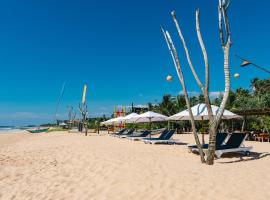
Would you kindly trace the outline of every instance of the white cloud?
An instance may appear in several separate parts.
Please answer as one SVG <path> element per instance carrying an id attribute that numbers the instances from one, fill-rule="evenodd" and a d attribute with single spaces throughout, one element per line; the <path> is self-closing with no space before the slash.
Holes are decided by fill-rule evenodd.
<path id="1" fill-rule="evenodd" d="M 193 96 L 198 96 L 200 93 L 201 92 L 193 91 L 188 92 L 190 91 L 186 92 L 188 93 L 188 95 L 192 97 Z M 182 90 L 181 92 L 180 90 L 179 95 L 183 95 L 184 94 Z"/>
<path id="2" fill-rule="evenodd" d="M 108 112 L 92 112 L 94 113 L 90 113 L 90 118 L 93 117 L 102 117 L 104 115 L 107 117 L 111 117 L 112 113 Z"/>
<path id="3" fill-rule="evenodd" d="M 210 99 L 211 98 L 217 98 L 221 96 L 219 95 L 223 95 L 224 92 L 218 91 L 211 91 L 213 92 L 209 92 Z"/>
<path id="4" fill-rule="evenodd" d="M 211 99 L 220 97 L 221 94 L 222 96 L 224 92 L 220 91 L 210 91 L 209 94 L 209 96 Z M 200 95 L 201 93 L 197 91 L 191 91 L 187 93 L 189 94 L 188 95 L 191 97 Z M 180 91 L 179 94 L 182 95 L 184 94 L 183 91 Z"/>

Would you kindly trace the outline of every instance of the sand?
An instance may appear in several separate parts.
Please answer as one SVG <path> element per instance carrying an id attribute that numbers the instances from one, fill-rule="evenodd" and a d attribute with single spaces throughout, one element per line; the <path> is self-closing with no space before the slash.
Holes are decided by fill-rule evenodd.
<path id="1" fill-rule="evenodd" d="M 158 199 L 190 199 L 194 200 L 241 199 L 245 200 L 258 199 L 270 199 L 270 175 L 269 171 L 270 161 L 270 143 L 246 142 L 248 146 L 253 146 L 253 153 L 248 157 L 236 154 L 232 155 L 227 155 L 216 161 L 214 166 L 207 166 L 200 163 L 199 156 L 188 152 L 185 143 L 193 143 L 193 135 L 179 135 L 175 137 L 182 141 L 183 145 L 147 145 L 141 142 L 136 142 L 111 137 L 104 133 L 99 136 L 95 134 L 86 137 L 75 133 L 60 132 L 56 133 L 34 134 L 0 134 L 0 199 L 7 200 L 11 199 L 26 200 L 32 199 L 39 200 L 46 199 L 59 200 L 63 199 L 72 200 L 76 199 L 80 200 L 133 199 Z"/>

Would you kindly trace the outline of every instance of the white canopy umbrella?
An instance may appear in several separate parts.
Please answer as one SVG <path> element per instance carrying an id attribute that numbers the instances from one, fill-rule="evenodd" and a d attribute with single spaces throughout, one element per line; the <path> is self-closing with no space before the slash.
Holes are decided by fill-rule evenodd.
<path id="1" fill-rule="evenodd" d="M 101 122 L 101 125 L 107 125 L 118 124 L 122 123 L 122 121 L 123 117 L 116 117 L 118 118 L 113 118 L 104 122 Z"/>
<path id="2" fill-rule="evenodd" d="M 133 113 L 129 114 L 122 118 L 122 122 L 129 123 L 135 123 L 136 118 L 134 117 L 140 116 L 136 113 Z"/>
<path id="3" fill-rule="evenodd" d="M 113 119 L 109 119 L 109 120 L 101 122 L 100 125 L 108 125 L 111 121 Z"/>
<path id="4" fill-rule="evenodd" d="M 167 117 L 167 116 L 157 113 L 150 111 L 144 113 L 134 117 L 129 120 L 130 122 L 130 120 L 134 120 L 135 123 L 140 123 L 155 122 L 159 122 L 166 121 Z"/>
<path id="5" fill-rule="evenodd" d="M 60 126 L 67 126 L 67 124 L 63 122 L 58 125 Z"/>
<path id="6" fill-rule="evenodd" d="M 207 109 L 206 104 L 201 103 L 196 105 L 191 108 L 195 120 L 208 120 L 208 113 Z M 181 112 L 167 118 L 168 121 L 173 120 L 190 120 L 188 109 Z M 242 119 L 242 117 L 227 110 L 225 110 L 223 114 L 222 119 Z M 217 106 L 211 105 L 214 117 L 219 111 L 219 107 Z"/>
<path id="7" fill-rule="evenodd" d="M 166 121 L 167 117 L 167 116 L 157 113 L 151 111 L 147 111 L 149 112 L 146 112 L 137 116 L 135 116 L 128 121 L 128 122 L 132 121 L 136 123 L 150 123 L 150 127 L 152 122 L 159 122 Z M 149 134 L 150 139 L 151 138 L 151 134 Z"/>

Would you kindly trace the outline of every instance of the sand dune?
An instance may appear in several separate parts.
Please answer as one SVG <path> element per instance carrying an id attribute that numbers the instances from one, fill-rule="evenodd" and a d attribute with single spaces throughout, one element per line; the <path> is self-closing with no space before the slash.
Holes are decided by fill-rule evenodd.
<path id="1" fill-rule="evenodd" d="M 57 132 L 59 133 L 35 134 L 6 134 L 0 135 L 0 169 L 0 198 L 5 200 L 12 199 L 58 199 L 77 199 L 81 200 L 88 199 L 94 200 L 117 199 L 195 199 L 246 199 L 270 199 L 270 175 L 269 171 L 270 161 L 270 143 L 245 142 L 254 147 L 254 152 L 250 157 L 234 156 L 229 155 L 217 160 L 215 166 L 208 166 L 200 164 L 199 156 L 187 152 L 186 145 L 147 145 L 140 142 L 134 142 L 123 139 L 113 138 L 105 134 L 98 135 L 94 134 L 87 137 L 75 133 Z M 193 143 L 192 135 L 178 135 L 177 137 L 184 143 Z"/>

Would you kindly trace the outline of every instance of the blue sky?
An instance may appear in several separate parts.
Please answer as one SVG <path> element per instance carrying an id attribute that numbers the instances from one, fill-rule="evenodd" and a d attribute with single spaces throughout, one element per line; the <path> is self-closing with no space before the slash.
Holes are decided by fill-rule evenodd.
<path id="1" fill-rule="evenodd" d="M 102 0 L 38 0 L 10 0 L 0 2 L 0 64 L 1 68 L 0 89 L 0 125 L 14 125 L 35 124 L 52 121 L 57 101 L 63 82 L 66 82 L 66 90 L 59 111 L 60 117 L 65 118 L 68 104 L 77 107 L 85 82 L 88 86 L 87 102 L 89 106 L 90 116 L 107 115 L 113 111 L 113 105 L 143 104 L 160 100 L 163 94 L 177 95 L 181 90 L 169 53 L 160 30 L 160 25 L 170 31 L 178 48 L 188 88 L 191 93 L 199 92 L 188 67 L 169 12 L 176 9 L 178 18 L 188 45 L 195 66 L 203 81 L 203 62 L 195 31 L 195 9 L 200 7 L 201 15 L 201 29 L 209 55 L 211 71 L 211 91 L 215 94 L 224 89 L 222 62 L 222 52 L 219 41 L 217 17 L 217 0 L 158 0 L 154 1 L 132 0 L 127 1 L 121 0 L 108 1 Z M 266 0 L 232 0 L 230 11 L 230 18 L 233 41 L 231 63 L 231 73 L 240 73 L 240 79 L 232 79 L 232 88 L 243 87 L 248 88 L 250 80 L 256 77 L 267 78 L 267 74 L 261 72 L 254 68 L 242 69 L 238 67 L 241 62 L 232 55 L 236 53 L 263 66 L 270 66 L 268 46 L 270 46 L 269 34 L 270 30 L 269 23 L 270 15 L 269 11 L 270 1 Z M 169 74 L 174 77 L 173 83 L 167 83 L 164 78 Z"/>

